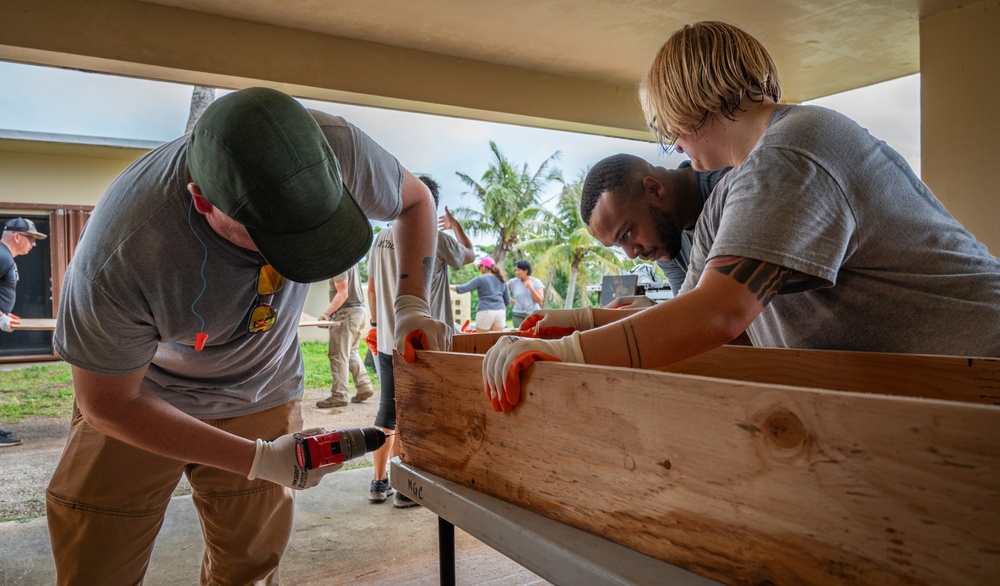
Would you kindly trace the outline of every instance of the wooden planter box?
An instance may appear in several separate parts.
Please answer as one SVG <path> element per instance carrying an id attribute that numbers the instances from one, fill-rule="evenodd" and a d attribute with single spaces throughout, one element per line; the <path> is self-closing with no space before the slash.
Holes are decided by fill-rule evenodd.
<path id="1" fill-rule="evenodd" d="M 414 365 L 396 361 L 395 381 L 404 463 L 600 536 L 707 577 L 729 584 L 988 584 L 1000 577 L 1000 359 L 724 347 L 669 367 L 670 372 L 543 362 L 526 371 L 524 397 L 513 413 L 494 413 L 486 399 L 481 374 L 482 354 L 498 339 L 496 334 L 455 336 L 453 352 L 420 352 Z"/>

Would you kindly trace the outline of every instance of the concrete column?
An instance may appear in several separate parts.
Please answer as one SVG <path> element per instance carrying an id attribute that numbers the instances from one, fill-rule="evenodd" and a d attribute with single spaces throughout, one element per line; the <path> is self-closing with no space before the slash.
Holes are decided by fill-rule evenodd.
<path id="1" fill-rule="evenodd" d="M 922 19 L 920 23 L 921 119 L 922 177 L 950 212 L 996 255 L 1000 255 L 1000 61 L 1000 1 L 990 0 L 972 4 Z"/>

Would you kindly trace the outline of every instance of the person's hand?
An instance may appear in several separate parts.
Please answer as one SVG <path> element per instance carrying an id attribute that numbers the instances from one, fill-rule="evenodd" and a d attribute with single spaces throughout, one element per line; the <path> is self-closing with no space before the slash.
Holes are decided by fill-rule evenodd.
<path id="1" fill-rule="evenodd" d="M 8 313 L 0 316 L 0 330 L 8 333 L 13 332 L 13 326 L 20 323 L 20 318 L 13 314 Z"/>
<path id="2" fill-rule="evenodd" d="M 401 295 L 395 299 L 395 317 L 394 334 L 395 348 L 407 363 L 412 363 L 415 359 L 415 349 L 432 350 L 450 350 L 452 333 L 451 329 L 445 324 L 432 318 L 428 303 L 418 297 L 409 295 Z"/>
<path id="3" fill-rule="evenodd" d="M 440 230 L 454 229 L 457 222 L 446 205 L 445 207 L 445 213 L 438 218 L 438 226 Z"/>
<path id="4" fill-rule="evenodd" d="M 329 321 L 331 320 L 330 316 L 325 314 L 321 314 L 318 319 L 318 321 Z M 318 326 L 324 329 L 329 329 L 330 326 L 326 325 L 321 325 L 323 326 Z"/>
<path id="5" fill-rule="evenodd" d="M 260 439 L 256 439 L 256 453 L 247 479 L 252 480 L 259 478 L 287 487 L 299 490 L 313 487 L 319 484 L 324 476 L 340 469 L 344 464 L 332 465 L 309 470 L 300 467 L 297 462 L 295 450 L 296 440 L 296 433 L 281 436 L 271 441 Z M 325 431 L 319 428 L 314 428 L 300 433 L 307 435 L 311 433 Z"/>
<path id="6" fill-rule="evenodd" d="M 589 307 L 583 308 L 555 310 L 537 310 L 527 317 L 521 324 L 519 328 L 519 334 L 524 337 L 553 339 L 566 336 L 575 331 L 584 331 L 594 328 L 593 310 Z"/>
<path id="7" fill-rule="evenodd" d="M 603 306 L 608 309 L 634 309 L 650 307 L 656 304 L 647 295 L 636 295 L 634 296 L 624 296 L 611 300 L 607 305 Z"/>
<path id="8" fill-rule="evenodd" d="M 372 353 L 377 354 L 377 329 L 374 327 L 372 327 L 367 334 L 365 338 L 365 342 L 369 349 Z"/>
<path id="9" fill-rule="evenodd" d="M 484 356 L 482 371 L 486 394 L 494 411 L 510 412 L 520 402 L 521 394 L 520 373 L 536 361 L 544 360 L 578 363 L 584 363 L 578 332 L 574 332 L 569 336 L 556 340 L 545 340 L 524 338 L 513 336 L 502 336 L 497 342 Z"/>

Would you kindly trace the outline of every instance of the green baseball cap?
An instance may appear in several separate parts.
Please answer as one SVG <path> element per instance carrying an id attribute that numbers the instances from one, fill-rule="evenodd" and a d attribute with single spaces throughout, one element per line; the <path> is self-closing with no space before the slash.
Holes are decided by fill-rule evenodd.
<path id="1" fill-rule="evenodd" d="M 306 109 L 290 96 L 269 88 L 249 88 L 223 96 L 209 106 L 195 125 L 188 145 L 187 164 L 192 180 L 211 204 L 244 227 L 266 261 L 289 280 L 306 283 L 325 280 L 343 272 L 358 262 L 370 248 L 373 234 L 367 218 L 344 185 L 339 163 L 320 127 Z"/>

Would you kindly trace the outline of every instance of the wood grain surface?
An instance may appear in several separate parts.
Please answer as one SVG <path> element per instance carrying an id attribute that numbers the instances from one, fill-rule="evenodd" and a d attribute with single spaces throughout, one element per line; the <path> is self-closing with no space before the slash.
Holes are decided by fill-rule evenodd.
<path id="1" fill-rule="evenodd" d="M 405 463 L 729 584 L 985 584 L 1000 574 L 1000 410 L 990 405 L 874 393 L 881 387 L 919 392 L 919 383 L 906 368 L 879 366 L 877 356 L 868 356 L 870 370 L 856 376 L 840 373 L 837 380 L 864 381 L 862 393 L 652 371 L 544 362 L 526 370 L 523 402 L 510 414 L 492 412 L 483 389 L 480 355 L 420 351 L 414 364 L 395 363 L 396 398 Z M 785 377 L 790 369 L 819 387 L 830 373 L 811 363 L 799 369 L 791 355 L 750 349 L 747 360 L 756 378 Z M 979 372 L 981 386 L 997 388 L 994 365 Z M 483 347 L 491 341 L 469 339 L 461 344 Z M 929 359 L 928 370 L 953 361 Z"/>

